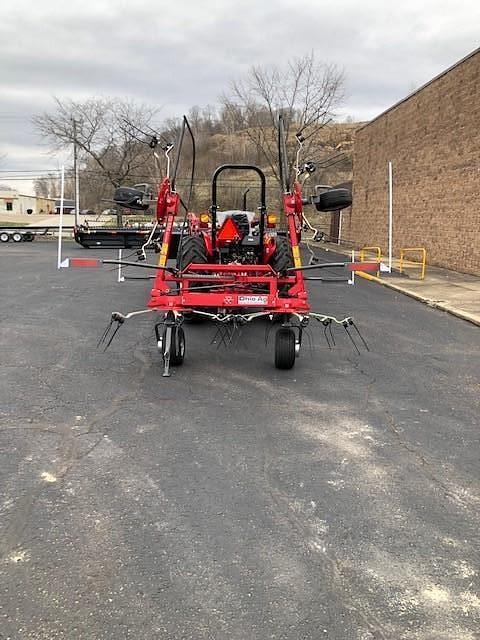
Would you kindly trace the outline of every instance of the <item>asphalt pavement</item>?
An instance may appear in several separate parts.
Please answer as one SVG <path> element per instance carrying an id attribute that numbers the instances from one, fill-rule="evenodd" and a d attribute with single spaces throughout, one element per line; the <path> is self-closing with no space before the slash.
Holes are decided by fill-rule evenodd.
<path id="1" fill-rule="evenodd" d="M 311 283 L 312 308 L 329 315 L 354 315 L 371 349 L 358 355 L 345 335 L 338 331 L 335 348 L 329 350 L 320 326 L 313 326 L 294 370 L 281 372 L 273 367 L 273 333 L 265 347 L 269 324 L 261 322 L 244 330 L 235 348 L 225 349 L 209 344 L 215 330 L 207 325 L 188 325 L 186 360 L 169 379 L 162 378 L 162 364 L 155 344 L 152 318 L 144 315 L 123 326 L 106 354 L 95 347 L 112 311 L 144 309 L 149 281 L 117 283 L 114 269 L 56 269 L 55 244 L 35 242 L 0 247 L 0 640 L 92 640 L 319 640 L 474 640 L 480 638 L 479 549 L 479 468 L 480 328 L 391 290 L 359 279 L 355 286 Z M 95 257 L 103 254 L 66 243 L 64 255 Z"/>

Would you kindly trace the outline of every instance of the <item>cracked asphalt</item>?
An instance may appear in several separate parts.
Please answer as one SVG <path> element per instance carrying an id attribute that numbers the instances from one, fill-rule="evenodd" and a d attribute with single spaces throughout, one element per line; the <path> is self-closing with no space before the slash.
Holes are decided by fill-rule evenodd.
<path id="1" fill-rule="evenodd" d="M 334 640 L 472 640 L 480 638 L 479 551 L 479 463 L 480 333 L 477 327 L 370 282 L 359 281 L 355 287 L 315 284 L 310 295 L 314 310 L 336 315 L 353 314 L 372 349 L 359 356 L 340 332 L 335 349 L 329 351 L 320 328 L 315 326 L 294 371 L 277 371 L 273 366 L 272 339 L 265 349 L 265 323 L 247 329 L 236 349 L 217 349 L 211 345 L 212 327 L 188 325 L 185 364 L 165 380 L 153 335 L 153 319 L 147 315 L 124 325 L 106 354 L 95 347 L 111 312 L 144 308 L 149 282 L 115 283 L 115 273 L 106 268 L 57 270 L 53 243 L 2 245 L 0 250 L 0 639 L 285 640 Z M 64 255 L 99 256 L 67 243 Z"/>

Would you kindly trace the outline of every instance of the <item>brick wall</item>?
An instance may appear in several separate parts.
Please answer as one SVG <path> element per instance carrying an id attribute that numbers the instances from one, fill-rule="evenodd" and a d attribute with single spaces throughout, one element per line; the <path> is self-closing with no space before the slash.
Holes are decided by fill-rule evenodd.
<path id="1" fill-rule="evenodd" d="M 388 160 L 393 163 L 393 252 L 398 256 L 401 247 L 425 246 L 427 250 L 427 263 L 480 276 L 480 49 L 418 91 L 356 132 L 354 152 L 354 183 L 352 211 L 343 215 L 342 237 L 358 245 L 378 245 L 387 253 L 388 225 Z"/>

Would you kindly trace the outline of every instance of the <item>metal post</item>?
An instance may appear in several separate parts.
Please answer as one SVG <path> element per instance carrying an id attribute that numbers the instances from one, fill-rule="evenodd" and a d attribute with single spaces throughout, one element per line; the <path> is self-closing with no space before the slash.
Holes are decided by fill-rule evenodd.
<path id="1" fill-rule="evenodd" d="M 122 275 L 122 266 L 120 263 L 122 259 L 122 249 L 120 248 L 118 252 L 118 262 L 119 260 L 118 268 L 118 275 L 117 282 L 119 283 L 124 282 L 124 278 Z"/>
<path id="2" fill-rule="evenodd" d="M 338 232 L 337 243 L 339 246 L 341 241 L 342 225 L 342 211 L 339 211 L 339 223 Z"/>
<path id="3" fill-rule="evenodd" d="M 74 169 L 75 191 L 75 226 L 79 226 L 79 170 L 78 163 L 77 140 L 77 121 L 73 118 L 73 125 L 74 147 Z"/>
<path id="4" fill-rule="evenodd" d="M 61 269 L 62 257 L 62 243 L 63 221 L 64 197 L 65 175 L 64 165 L 62 165 L 61 170 L 61 183 L 60 206 L 60 216 L 58 244 L 57 269 Z"/>
<path id="5" fill-rule="evenodd" d="M 392 251 L 393 229 L 393 178 L 392 163 L 390 160 L 388 163 L 388 180 L 389 184 L 388 199 L 388 270 L 390 274 L 392 271 Z"/>

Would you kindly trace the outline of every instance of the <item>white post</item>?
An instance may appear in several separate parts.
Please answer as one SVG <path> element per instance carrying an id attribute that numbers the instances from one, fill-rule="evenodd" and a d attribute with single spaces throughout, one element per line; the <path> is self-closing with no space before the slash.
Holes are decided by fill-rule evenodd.
<path id="1" fill-rule="evenodd" d="M 79 210 L 80 212 L 79 203 L 79 165 L 78 160 L 77 137 L 77 123 L 75 119 L 73 121 L 74 143 L 74 170 L 75 192 L 75 226 L 79 226 Z"/>
<path id="2" fill-rule="evenodd" d="M 393 178 L 392 163 L 390 160 L 388 163 L 388 180 L 389 184 L 388 199 L 388 272 L 391 273 L 392 271 L 392 251 L 393 229 Z"/>
<path id="3" fill-rule="evenodd" d="M 339 211 L 339 224 L 338 233 L 337 244 L 340 244 L 341 239 L 342 227 L 342 211 Z"/>
<path id="4" fill-rule="evenodd" d="M 353 285 L 355 284 L 355 273 L 352 269 L 350 279 L 348 280 L 348 284 Z M 355 262 L 355 250 L 352 249 L 351 254 L 351 259 L 352 263 Z"/>
<path id="5" fill-rule="evenodd" d="M 61 268 L 62 256 L 62 243 L 63 221 L 64 197 L 65 176 L 65 172 L 64 167 L 62 164 L 61 173 L 61 183 L 60 206 L 60 217 L 58 243 L 57 270 Z"/>
<path id="6" fill-rule="evenodd" d="M 120 264 L 118 264 L 118 275 L 117 282 L 120 283 L 124 281 L 124 277 L 122 275 L 122 265 Z M 118 261 L 120 262 L 122 259 L 122 249 L 120 248 L 118 252 Z"/>

